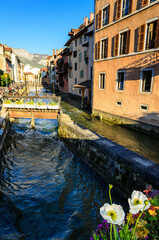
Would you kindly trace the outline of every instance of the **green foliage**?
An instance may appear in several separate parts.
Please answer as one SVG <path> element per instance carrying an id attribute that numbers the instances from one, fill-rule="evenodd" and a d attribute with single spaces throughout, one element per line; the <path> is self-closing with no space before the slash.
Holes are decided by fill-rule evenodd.
<path id="1" fill-rule="evenodd" d="M 9 73 L 6 78 L 4 75 L 4 74 L 0 76 L 0 85 L 2 86 L 6 86 L 6 81 L 7 83 L 7 85 L 8 87 L 11 82 L 11 79 Z"/>

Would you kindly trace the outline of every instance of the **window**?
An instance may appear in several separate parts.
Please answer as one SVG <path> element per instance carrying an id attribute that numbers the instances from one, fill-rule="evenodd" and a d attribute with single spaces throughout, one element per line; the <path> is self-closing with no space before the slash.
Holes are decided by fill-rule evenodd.
<path id="1" fill-rule="evenodd" d="M 123 0 L 122 11 L 122 17 L 123 17 L 131 13 L 132 4 L 132 0 Z"/>
<path id="2" fill-rule="evenodd" d="M 75 86 L 77 83 L 77 78 L 75 78 Z"/>
<path id="3" fill-rule="evenodd" d="M 88 39 L 88 38 L 85 34 L 84 36 L 84 41 L 85 43 Z"/>
<path id="4" fill-rule="evenodd" d="M 77 51 L 75 51 L 74 50 L 73 55 L 74 58 L 77 57 Z"/>
<path id="5" fill-rule="evenodd" d="M 122 104 L 122 101 L 118 101 L 116 102 L 117 106 L 120 106 L 121 108 Z"/>
<path id="6" fill-rule="evenodd" d="M 120 34 L 120 49 L 119 53 L 120 55 L 124 54 L 128 54 L 129 52 L 130 37 L 130 30 L 125 32 L 124 32 Z"/>
<path id="7" fill-rule="evenodd" d="M 77 47 L 77 38 L 75 41 L 75 47 Z"/>
<path id="8" fill-rule="evenodd" d="M 83 61 L 82 60 L 82 53 L 79 53 L 79 62 Z"/>
<path id="9" fill-rule="evenodd" d="M 82 42 L 82 35 L 79 39 L 79 43 L 81 46 Z"/>
<path id="10" fill-rule="evenodd" d="M 100 73 L 99 78 L 99 87 L 100 89 L 104 89 L 105 87 L 105 73 Z"/>
<path id="11" fill-rule="evenodd" d="M 123 91 L 124 89 L 124 84 L 125 72 L 124 71 L 120 71 L 119 73 L 118 71 L 117 82 L 117 90 Z"/>
<path id="12" fill-rule="evenodd" d="M 155 47 L 156 34 L 157 30 L 157 21 L 155 21 L 153 22 L 148 24 L 147 27 L 147 34 L 146 45 L 146 49 L 156 48 Z"/>
<path id="13" fill-rule="evenodd" d="M 142 104 L 141 103 L 140 108 L 141 110 L 145 112 L 149 111 L 148 110 L 148 105 Z"/>
<path id="14" fill-rule="evenodd" d="M 101 41 L 101 59 L 107 58 L 108 48 L 108 38 L 107 38 Z"/>
<path id="15" fill-rule="evenodd" d="M 141 72 L 141 92 L 151 92 L 152 90 L 152 82 L 153 74 L 153 70 L 147 69 L 143 70 Z"/>
<path id="16" fill-rule="evenodd" d="M 96 30 L 100 29 L 101 27 L 101 22 L 102 12 L 100 9 L 99 13 L 96 14 Z"/>
<path id="17" fill-rule="evenodd" d="M 77 63 L 76 61 L 74 66 L 75 72 L 77 69 Z"/>
<path id="18" fill-rule="evenodd" d="M 71 78 L 71 71 L 69 71 L 69 78 Z"/>
<path id="19" fill-rule="evenodd" d="M 83 78 L 84 74 L 83 70 L 81 70 L 80 73 L 80 78 Z"/>
<path id="20" fill-rule="evenodd" d="M 79 94 L 81 94 L 81 89 L 79 89 Z"/>
<path id="21" fill-rule="evenodd" d="M 84 53 L 84 58 L 88 57 L 87 56 L 87 50 L 85 50 Z"/>
<path id="22" fill-rule="evenodd" d="M 144 40 L 145 40 L 145 34 L 146 24 L 141 25 L 139 29 L 138 47 L 138 51 L 144 51 L 142 50 L 147 49 L 158 48 L 159 46 L 159 19 L 155 20 L 157 21 L 154 21 L 147 23 L 146 41 L 146 44 Z M 145 49 L 144 47 L 145 44 Z"/>
<path id="23" fill-rule="evenodd" d="M 102 21 L 102 26 L 104 26 L 108 24 L 109 24 L 109 15 L 110 9 L 110 5 L 108 6 L 104 9 L 103 8 Z"/>

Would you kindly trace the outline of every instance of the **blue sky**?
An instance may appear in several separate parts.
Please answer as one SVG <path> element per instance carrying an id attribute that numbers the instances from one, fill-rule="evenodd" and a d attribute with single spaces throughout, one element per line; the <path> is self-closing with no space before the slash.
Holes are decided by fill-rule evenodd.
<path id="1" fill-rule="evenodd" d="M 63 0 L 59 1 L 51 0 L 0 0 L 0 5 L 1 9 L 0 16 L 0 21 L 1 25 L 0 30 L 0 43 L 6 44 L 11 47 L 16 48 L 22 48 L 26 50 L 31 53 L 40 53 L 52 55 L 52 48 L 58 49 L 64 46 L 69 37 L 68 38 L 68 33 L 71 28 L 76 28 L 83 23 L 84 16 L 89 16 L 90 12 L 94 12 L 94 0 Z"/>

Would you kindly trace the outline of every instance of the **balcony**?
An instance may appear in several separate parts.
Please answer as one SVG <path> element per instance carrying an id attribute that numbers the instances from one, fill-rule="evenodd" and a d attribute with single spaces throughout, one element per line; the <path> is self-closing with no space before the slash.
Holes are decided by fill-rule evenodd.
<path id="1" fill-rule="evenodd" d="M 64 58 L 60 58 L 62 59 L 58 59 L 57 64 L 59 66 L 61 66 L 64 62 Z"/>

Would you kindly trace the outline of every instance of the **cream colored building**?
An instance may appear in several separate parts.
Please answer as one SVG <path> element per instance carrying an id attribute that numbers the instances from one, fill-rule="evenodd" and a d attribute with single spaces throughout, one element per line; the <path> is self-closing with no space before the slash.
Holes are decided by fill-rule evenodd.
<path id="1" fill-rule="evenodd" d="M 69 55 L 68 64 L 68 89 L 69 93 L 70 93 L 88 98 L 88 100 L 91 100 L 91 88 L 93 76 L 93 34 L 94 18 L 94 14 L 92 13 L 91 12 L 90 17 L 89 21 L 87 16 L 86 18 L 85 16 L 83 24 L 77 29 L 72 29 L 69 33 L 70 38 L 65 45 L 69 47 L 72 51 L 72 55 L 70 57 Z M 83 84 L 84 85 L 79 85 L 79 84 Z"/>

